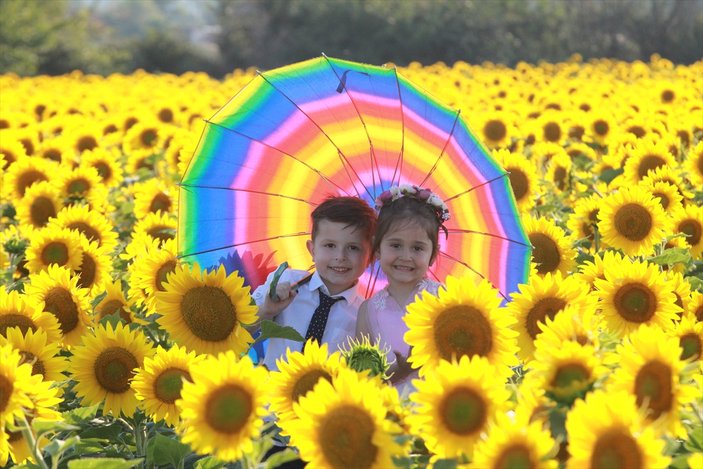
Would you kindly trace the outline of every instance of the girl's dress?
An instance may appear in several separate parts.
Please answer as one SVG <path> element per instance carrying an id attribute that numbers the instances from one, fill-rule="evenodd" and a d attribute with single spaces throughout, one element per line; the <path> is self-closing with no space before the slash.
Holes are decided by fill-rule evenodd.
<path id="1" fill-rule="evenodd" d="M 408 328 L 403 320 L 407 304 L 399 305 L 385 287 L 371 297 L 367 303 L 368 323 L 370 331 L 370 338 L 374 340 L 378 339 L 378 343 L 381 348 L 385 348 L 402 355 L 408 358 L 410 348 L 403 338 Z M 414 301 L 416 296 L 426 291 L 435 296 L 441 284 L 425 278 L 419 282 L 409 297 L 408 304 Z M 417 370 L 394 385 L 400 391 L 409 386 L 412 379 L 417 378 Z M 388 358 L 393 361 L 393 354 Z"/>

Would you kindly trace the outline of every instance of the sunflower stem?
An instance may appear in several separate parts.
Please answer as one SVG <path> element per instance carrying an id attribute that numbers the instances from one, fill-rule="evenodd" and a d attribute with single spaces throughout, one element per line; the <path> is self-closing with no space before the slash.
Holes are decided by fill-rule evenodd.
<path id="1" fill-rule="evenodd" d="M 28 421 L 27 420 L 25 414 L 22 417 L 22 423 L 23 425 L 21 431 L 31 450 L 32 455 L 36 463 L 44 469 L 49 469 L 49 467 L 44 460 L 42 456 L 41 452 L 38 447 L 38 440 L 35 436 Z"/>

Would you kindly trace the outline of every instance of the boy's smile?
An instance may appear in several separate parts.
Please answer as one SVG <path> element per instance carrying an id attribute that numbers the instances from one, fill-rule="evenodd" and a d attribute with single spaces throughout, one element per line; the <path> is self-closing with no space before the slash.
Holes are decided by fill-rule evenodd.
<path id="1" fill-rule="evenodd" d="M 314 241 L 308 240 L 307 247 L 313 258 L 316 269 L 332 296 L 338 294 L 354 285 L 367 266 L 370 254 L 370 240 L 364 238 L 363 231 L 343 223 L 321 220 L 318 225 L 317 233 Z"/>

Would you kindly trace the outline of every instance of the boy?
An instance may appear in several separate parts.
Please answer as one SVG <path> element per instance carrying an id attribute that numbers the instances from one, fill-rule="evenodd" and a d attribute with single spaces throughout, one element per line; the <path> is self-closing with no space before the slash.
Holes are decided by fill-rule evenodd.
<path id="1" fill-rule="evenodd" d="M 371 240 L 375 229 L 376 213 L 367 203 L 357 197 L 329 197 L 312 212 L 312 229 L 311 238 L 306 244 L 315 264 L 315 271 L 308 282 L 303 282 L 297 289 L 290 287 L 309 275 L 307 271 L 287 270 L 282 275 L 276 289 L 277 301 L 268 295 L 272 274 L 268 277 L 266 283 L 254 290 L 253 297 L 258 307 L 259 319 L 272 319 L 280 325 L 293 327 L 304 337 L 320 340 L 329 344 L 329 351 L 336 351 L 339 346 L 346 343 L 348 337 L 354 337 L 357 311 L 364 298 L 357 290 L 358 279 L 371 261 Z M 269 370 L 277 370 L 276 359 L 285 357 L 286 350 L 302 351 L 303 343 L 277 338 L 271 338 L 263 362 Z"/>

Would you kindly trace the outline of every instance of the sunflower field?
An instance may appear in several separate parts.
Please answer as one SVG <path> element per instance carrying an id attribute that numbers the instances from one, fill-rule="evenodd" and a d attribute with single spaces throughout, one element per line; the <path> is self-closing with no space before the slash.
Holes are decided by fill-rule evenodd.
<path id="1" fill-rule="evenodd" d="M 506 170 L 534 252 L 530 279 L 504 305 L 491 285 L 449 277 L 437 297 L 426 295 L 407 308 L 411 366 L 420 370 L 412 392 L 399 394 L 387 381 L 385 352 L 361 340 L 338 352 L 311 343 L 302 353 L 290 353 L 275 373 L 255 364 L 246 352 L 254 339 L 246 326 L 256 323 L 256 309 L 242 277 L 179 262 L 175 239 L 178 209 L 177 186 L 207 119 L 254 76 L 254 70 L 238 70 L 219 81 L 204 74 L 91 76 L 76 72 L 60 77 L 0 75 L 0 427 L 0 465 L 36 468 L 273 467 L 299 457 L 311 467 L 642 468 L 703 467 L 703 62 L 682 66 L 653 55 L 649 63 L 600 60 L 515 65 L 412 64 L 399 70 L 405 77 L 457 109 Z M 268 457 L 274 444 L 287 448 Z"/>

